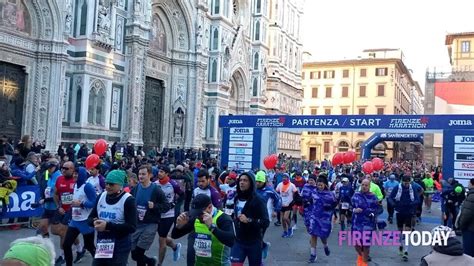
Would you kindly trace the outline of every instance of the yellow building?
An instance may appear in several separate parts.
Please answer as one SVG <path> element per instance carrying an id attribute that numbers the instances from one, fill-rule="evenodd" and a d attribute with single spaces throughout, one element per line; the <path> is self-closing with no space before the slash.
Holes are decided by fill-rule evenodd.
<path id="1" fill-rule="evenodd" d="M 445 41 L 450 61 L 450 66 L 434 67 L 428 70 L 426 74 L 425 91 L 426 96 L 424 109 L 426 114 L 474 114 L 474 53 L 472 45 L 474 45 L 474 32 L 462 32 L 460 33 L 451 33 L 446 35 Z M 425 161 L 435 165 L 441 165 L 442 159 L 443 138 L 442 134 L 425 134 L 424 143 L 424 148 Z"/>
<path id="2" fill-rule="evenodd" d="M 359 59 L 321 62 L 307 62 L 303 64 L 302 83 L 304 94 L 302 106 L 302 115 L 345 115 L 384 114 L 407 114 L 414 113 L 414 109 L 419 109 L 420 98 L 412 102 L 413 95 L 423 95 L 417 83 L 413 80 L 410 72 L 403 61 L 404 56 L 400 49 L 375 49 L 363 51 L 363 55 Z M 334 153 L 354 149 L 360 155 L 360 145 L 374 133 L 368 132 L 303 132 L 301 140 L 301 154 L 304 159 L 315 160 L 330 159 Z M 386 143 L 381 143 L 375 147 L 375 152 L 383 154 L 388 158 L 398 157 L 398 144 Z M 417 103 L 415 108 L 412 103 Z"/>
<path id="3" fill-rule="evenodd" d="M 446 35 L 445 45 L 447 46 L 451 66 L 456 70 L 453 71 L 474 71 L 474 52 L 471 46 L 474 44 L 474 32 L 464 32 L 462 33 L 455 33 Z"/>

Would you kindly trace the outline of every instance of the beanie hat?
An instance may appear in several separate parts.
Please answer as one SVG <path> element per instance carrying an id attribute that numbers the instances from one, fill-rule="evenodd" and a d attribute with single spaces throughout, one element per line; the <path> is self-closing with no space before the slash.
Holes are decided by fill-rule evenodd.
<path id="1" fill-rule="evenodd" d="M 454 190 L 456 192 L 454 193 L 460 194 L 462 191 L 462 187 L 460 186 L 456 186 Z"/>
<path id="2" fill-rule="evenodd" d="M 255 181 L 258 182 L 266 182 L 266 179 L 265 172 L 261 171 L 258 171 L 255 176 Z"/>
<path id="3" fill-rule="evenodd" d="M 107 174 L 107 176 L 105 180 L 106 183 L 110 183 L 122 185 L 122 187 L 125 182 L 126 174 L 124 171 L 120 170 L 113 170 Z"/>
<path id="4" fill-rule="evenodd" d="M 3 258 L 5 260 L 18 260 L 23 262 L 28 265 L 33 266 L 46 266 L 53 265 L 56 254 L 55 255 L 54 246 L 50 239 L 43 238 L 38 236 L 18 239 L 11 243 L 9 250 L 5 254 Z"/>

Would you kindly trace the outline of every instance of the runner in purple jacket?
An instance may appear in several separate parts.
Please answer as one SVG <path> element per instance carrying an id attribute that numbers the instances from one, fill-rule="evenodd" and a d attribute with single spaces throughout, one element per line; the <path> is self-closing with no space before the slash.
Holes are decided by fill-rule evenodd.
<path id="1" fill-rule="evenodd" d="M 310 207 L 306 203 L 307 211 L 304 212 L 305 221 L 309 221 L 309 225 L 307 226 L 307 230 L 311 237 L 310 241 L 311 247 L 311 254 L 308 263 L 314 263 L 317 257 L 316 253 L 317 239 L 319 236 L 324 246 L 325 255 L 330 256 L 330 251 L 327 243 L 327 239 L 331 232 L 332 225 L 331 220 L 335 207 L 337 203 L 334 195 L 328 188 L 328 182 L 325 175 L 321 175 L 317 180 L 316 185 L 317 189 L 313 190 L 311 194 L 306 192 L 306 202 L 310 201 Z M 308 183 L 313 184 L 314 187 L 314 179 L 309 179 Z M 305 186 L 306 190 L 312 190 Z"/>

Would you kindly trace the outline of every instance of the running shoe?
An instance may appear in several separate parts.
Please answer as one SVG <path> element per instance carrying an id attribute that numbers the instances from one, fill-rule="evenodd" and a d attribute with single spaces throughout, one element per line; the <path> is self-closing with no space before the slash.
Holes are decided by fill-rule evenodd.
<path id="1" fill-rule="evenodd" d="M 408 261 L 408 253 L 409 252 L 405 251 L 402 257 L 403 261 L 406 261 L 404 262 Z"/>
<path id="2" fill-rule="evenodd" d="M 279 221 L 278 221 L 273 224 L 276 226 L 281 226 L 281 222 Z"/>
<path id="3" fill-rule="evenodd" d="M 399 250 L 399 256 L 403 256 L 404 252 L 403 248 L 401 245 L 398 250 Z"/>
<path id="4" fill-rule="evenodd" d="M 367 259 L 368 262 L 371 262 L 372 260 L 371 256 L 369 255 Z"/>
<path id="5" fill-rule="evenodd" d="M 297 225 L 295 224 L 292 228 L 293 232 L 295 230 L 297 230 Z"/>
<path id="6" fill-rule="evenodd" d="M 388 220 L 389 224 L 393 224 L 393 217 L 389 217 Z"/>
<path id="7" fill-rule="evenodd" d="M 315 255 L 310 255 L 310 257 L 308 261 L 308 263 L 315 263 L 317 258 L 317 256 Z"/>
<path id="8" fill-rule="evenodd" d="M 292 237 L 293 235 L 293 228 L 290 227 L 288 230 L 288 237 Z"/>
<path id="9" fill-rule="evenodd" d="M 150 261 L 153 261 L 151 265 L 150 263 L 149 265 L 154 266 L 158 265 L 158 257 L 156 256 L 152 257 L 154 258 L 150 258 Z"/>
<path id="10" fill-rule="evenodd" d="M 178 243 L 177 242 L 176 247 L 173 251 L 173 261 L 178 261 L 180 257 L 181 245 L 182 247 L 181 243 Z"/>
<path id="11" fill-rule="evenodd" d="M 82 252 L 77 252 L 76 259 L 74 261 L 75 264 L 81 262 L 82 258 L 85 256 L 86 252 L 85 248 Z"/>
<path id="12" fill-rule="evenodd" d="M 59 266 L 65 263 L 65 259 L 61 256 L 60 256 L 56 259 L 55 264 L 55 266 Z"/>
<path id="13" fill-rule="evenodd" d="M 288 235 L 287 231 L 284 231 L 281 237 L 283 238 L 287 238 L 288 236 Z"/>
<path id="14" fill-rule="evenodd" d="M 328 246 L 325 246 L 324 249 L 325 255 L 328 256 L 330 255 L 330 250 Z"/>
<path id="15" fill-rule="evenodd" d="M 262 258 L 265 259 L 266 259 L 268 255 L 269 249 L 271 246 L 270 242 L 264 242 L 265 245 L 264 246 L 262 250 Z"/>

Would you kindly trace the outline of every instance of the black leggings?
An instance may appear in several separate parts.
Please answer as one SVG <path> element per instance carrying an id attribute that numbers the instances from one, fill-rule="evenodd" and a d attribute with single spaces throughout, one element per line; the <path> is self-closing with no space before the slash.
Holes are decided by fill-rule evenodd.
<path id="1" fill-rule="evenodd" d="M 146 256 L 145 253 L 146 250 L 138 247 L 135 248 L 135 249 L 131 251 L 131 253 L 132 259 L 136 261 L 137 262 L 137 266 L 141 266 L 154 265 L 154 261 L 153 259 Z"/>
<path id="2" fill-rule="evenodd" d="M 451 204 L 446 204 L 445 209 L 446 220 L 445 218 L 443 222 L 443 223 L 446 227 L 448 225 L 448 221 L 451 219 L 452 228 L 455 230 L 456 230 L 455 225 L 455 221 L 457 217 L 457 208 L 455 205 Z"/>
<path id="3" fill-rule="evenodd" d="M 66 262 L 66 266 L 72 266 L 73 264 L 73 259 L 72 246 L 77 237 L 79 236 L 80 232 L 77 228 L 72 227 L 68 227 L 65 238 L 64 239 L 63 248 Z M 90 252 L 93 258 L 95 255 L 95 250 L 96 250 L 94 242 L 94 232 L 91 233 L 83 235 L 84 244 L 84 248 Z"/>

